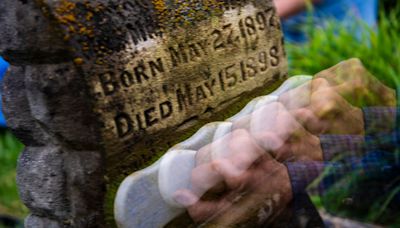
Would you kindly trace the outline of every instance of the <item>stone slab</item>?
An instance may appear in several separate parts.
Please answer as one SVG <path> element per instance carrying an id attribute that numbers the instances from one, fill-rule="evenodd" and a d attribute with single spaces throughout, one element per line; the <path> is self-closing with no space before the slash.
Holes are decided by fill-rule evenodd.
<path id="1" fill-rule="evenodd" d="M 0 35 L 0 54 L 12 65 L 5 79 L 3 100 L 6 118 L 10 127 L 26 146 L 18 175 L 24 193 L 35 194 L 35 199 L 54 199 L 54 204 L 46 204 L 45 210 L 31 198 L 24 196 L 24 204 L 29 205 L 32 213 L 27 225 L 40 224 L 97 227 L 113 224 L 112 207 L 116 189 L 124 178 L 134 171 L 142 168 L 158 158 L 170 147 L 186 138 L 207 122 L 222 120 L 235 113 L 248 101 L 266 91 L 270 91 L 287 77 L 287 67 L 280 24 L 271 0 L 180 1 L 152 0 L 41 0 L 25 1 L 1 0 L 0 5 L 0 26 L 5 29 Z M 36 184 L 42 181 L 41 175 L 34 175 L 22 167 L 31 167 L 40 161 L 43 168 L 36 170 L 46 176 L 45 172 L 60 174 L 61 178 L 55 177 L 51 189 L 63 189 L 64 192 L 47 191 Z M 55 155 L 58 166 L 43 158 L 51 154 Z M 61 207 L 58 202 L 67 202 Z"/>
<path id="2" fill-rule="evenodd" d="M 205 160 L 198 155 L 200 149 L 205 146 L 211 144 L 210 155 L 207 162 L 222 156 L 227 151 L 221 148 L 227 145 L 219 143 L 217 148 L 213 147 L 214 142 L 229 133 L 234 122 L 249 115 L 257 111 L 256 106 L 261 106 L 267 103 L 276 101 L 280 95 L 305 84 L 313 77 L 309 76 L 297 76 L 289 79 L 275 91 L 268 95 L 255 98 L 250 102 L 252 109 L 247 106 L 237 114 L 235 120 L 229 119 L 225 122 L 215 122 L 207 124 L 203 127 L 191 137 L 173 147 L 155 163 L 147 168 L 136 172 L 127 177 L 122 183 L 119 188 L 115 202 L 115 215 L 118 226 L 122 228 L 135 227 L 162 227 L 169 224 L 167 227 L 186 227 L 193 224 L 190 219 L 183 219 L 178 216 L 184 214 L 184 210 L 181 205 L 175 202 L 173 198 L 175 192 L 180 189 L 191 189 L 191 185 L 190 181 L 192 169 L 199 164 L 199 160 Z M 275 118 L 266 116 L 266 119 Z"/>

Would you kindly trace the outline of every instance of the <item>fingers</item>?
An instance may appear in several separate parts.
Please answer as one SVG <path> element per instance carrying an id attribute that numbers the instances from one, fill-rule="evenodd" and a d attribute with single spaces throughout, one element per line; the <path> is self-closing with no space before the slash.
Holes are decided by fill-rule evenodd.
<path id="1" fill-rule="evenodd" d="M 393 106 L 396 104 L 395 91 L 386 86 L 370 73 L 363 65 L 359 59 L 349 59 L 351 60 L 344 61 L 330 68 L 319 73 L 315 77 L 315 79 L 320 79 L 322 78 L 326 80 L 333 86 L 339 86 L 337 92 L 343 96 L 352 104 L 359 107 L 367 105 L 368 106 Z"/>
<path id="2" fill-rule="evenodd" d="M 263 150 L 259 147 L 257 143 L 251 134 L 247 131 L 243 129 L 238 129 L 240 130 L 235 130 L 222 138 L 216 141 L 211 144 L 211 148 L 212 160 L 216 160 L 228 158 L 234 158 L 238 154 L 245 154 L 246 159 L 242 160 L 244 167 L 249 160 L 254 160 L 258 157 L 263 154 Z"/>
<path id="3" fill-rule="evenodd" d="M 311 92 L 311 94 L 314 93 L 319 90 L 330 88 L 331 86 L 330 82 L 326 79 L 324 78 L 314 78 L 311 82 L 310 88 Z"/>
<path id="4" fill-rule="evenodd" d="M 197 166 L 210 162 L 212 160 L 211 155 L 211 144 L 207 144 L 207 145 L 203 147 L 198 150 L 195 156 L 196 162 L 196 166 Z"/>
<path id="5" fill-rule="evenodd" d="M 358 83 L 354 82 L 348 82 L 340 84 L 334 87 L 333 86 L 333 90 L 339 94 L 352 105 L 360 107 L 367 105 L 368 103 L 375 102 L 377 95 L 372 93 L 369 93 L 367 87 L 359 86 L 354 86 Z"/>
<path id="6" fill-rule="evenodd" d="M 273 102 L 271 103 L 266 105 L 254 111 L 251 116 L 250 129 L 251 134 L 270 131 L 274 131 L 274 127 L 276 122 L 282 105 L 278 102 Z"/>
<path id="7" fill-rule="evenodd" d="M 275 150 L 279 148 L 287 139 L 291 134 L 301 127 L 299 124 L 282 104 L 278 102 L 273 102 L 259 109 L 252 114 L 252 118 L 250 126 L 250 131 L 251 135 L 255 137 L 258 143 L 266 150 Z"/>
<path id="8" fill-rule="evenodd" d="M 306 130 L 312 134 L 317 135 L 323 132 L 324 132 L 327 127 L 326 123 L 322 121 L 316 116 L 312 110 L 306 108 L 300 109 L 291 112 L 294 117 L 305 129 Z"/>
<path id="9" fill-rule="evenodd" d="M 337 74 L 336 74 L 334 69 L 338 69 L 333 67 L 322 71 L 315 75 L 314 79 L 322 79 L 326 80 L 332 85 L 337 85 L 342 83 L 343 82 L 341 78 L 337 77 Z"/>
<path id="10" fill-rule="evenodd" d="M 265 202 L 272 202 L 269 200 L 274 200 L 274 204 L 268 205 L 278 214 L 279 209 L 284 207 L 292 198 L 291 186 L 289 176 L 286 167 L 283 165 L 263 157 L 252 169 L 248 171 L 249 175 L 246 179 L 246 189 L 242 190 L 235 189 L 226 194 L 218 200 L 209 201 L 201 200 L 194 204 L 188 207 L 189 214 L 197 221 L 211 221 L 219 225 L 216 227 L 232 227 L 230 226 L 244 221 L 252 216 L 257 215 L 258 210 L 265 207 Z"/>
<path id="11" fill-rule="evenodd" d="M 243 169 L 239 168 L 229 160 L 225 159 L 221 160 L 220 160 L 213 162 L 213 168 L 223 177 L 224 181 L 226 184 L 227 188 L 231 190 L 235 190 L 239 191 L 243 190 L 247 183 L 246 179 L 247 180 L 251 174 L 251 173 L 248 172 L 248 167 L 247 169 Z"/>
<path id="12" fill-rule="evenodd" d="M 273 153 L 274 157 L 275 160 L 281 163 L 286 162 L 290 162 L 296 159 L 294 153 L 293 155 L 292 145 L 289 143 L 287 143 L 285 144 Z"/>
<path id="13" fill-rule="evenodd" d="M 218 200 L 208 201 L 199 200 L 194 194 L 187 190 L 180 190 L 176 192 L 174 199 L 179 203 L 186 206 L 189 214 L 194 221 L 197 222 L 210 220 L 229 208 L 233 204 L 224 197 Z"/>
<path id="14" fill-rule="evenodd" d="M 210 220 L 230 208 L 236 197 L 240 197 L 239 193 L 245 190 L 245 187 L 249 185 L 248 183 L 252 178 L 252 171 L 244 171 L 238 170 L 228 159 L 222 159 L 211 163 L 211 166 L 207 167 L 207 168 L 203 165 L 202 169 L 197 169 L 193 174 L 193 182 L 197 187 L 197 191 L 184 189 L 178 190 L 174 195 L 174 200 L 178 203 L 187 208 L 190 215 L 195 221 L 203 221 Z M 228 187 L 229 191 L 222 197 L 208 201 L 200 199 L 205 192 L 199 195 L 198 189 L 201 184 L 201 189 L 210 188 L 210 182 L 206 183 L 207 180 L 199 172 L 207 171 L 207 169 L 211 169 L 220 175 L 222 178 L 226 183 Z"/>
<path id="15" fill-rule="evenodd" d="M 199 151 L 199 155 L 196 157 L 197 165 L 192 171 L 192 192 L 198 197 L 200 197 L 219 183 L 225 181 L 234 188 L 235 179 L 246 171 L 254 162 L 256 160 L 265 153 L 263 150 L 246 130 L 240 129 L 242 130 L 236 130 L 219 139 L 208 146 L 204 147 Z"/>
<path id="16" fill-rule="evenodd" d="M 198 203 L 198 201 L 208 192 L 213 193 L 214 192 L 209 192 L 224 181 L 229 189 L 237 189 L 246 177 L 245 171 L 238 170 L 230 161 L 226 160 L 218 160 L 220 161 L 204 164 L 199 166 L 192 170 L 191 189 L 182 189 L 175 192 L 174 198 L 178 203 L 187 208 L 188 207 Z"/>
<path id="17" fill-rule="evenodd" d="M 192 193 L 196 195 L 199 199 L 205 193 L 219 183 L 223 181 L 223 176 L 219 173 L 218 172 L 212 164 L 213 163 L 208 163 L 197 166 L 192 171 L 191 179 L 192 183 Z"/>
<path id="18" fill-rule="evenodd" d="M 246 115 L 233 122 L 232 130 L 233 128 L 233 130 L 244 129 L 249 129 L 250 125 L 251 115 Z"/>
<path id="19" fill-rule="evenodd" d="M 395 106 L 396 102 L 395 90 L 387 87 L 381 83 L 377 80 L 373 84 L 374 90 L 364 85 L 360 82 L 353 80 L 338 85 L 333 87 L 335 91 L 341 95 L 349 102 L 353 105 L 358 107 L 371 106 Z"/>
<path id="20" fill-rule="evenodd" d="M 279 97 L 279 102 L 283 104 L 286 108 L 288 111 L 306 107 L 310 104 L 311 86 L 311 82 L 307 82 L 307 83 L 287 92 L 283 94 Z"/>
<path id="21" fill-rule="evenodd" d="M 331 87 L 326 84 L 326 80 L 325 82 L 321 82 L 321 83 L 316 91 L 313 92 L 311 96 L 311 100 L 310 104 L 307 108 L 314 112 L 317 117 L 323 119 L 334 119 L 335 115 L 346 110 L 351 106 L 335 89 L 337 87 Z"/>
<path id="22" fill-rule="evenodd" d="M 316 74 L 315 78 L 323 78 L 327 80 L 328 80 L 331 85 L 338 85 L 353 78 L 352 75 L 354 76 L 359 75 L 364 75 L 367 71 L 360 60 L 356 58 L 354 58 L 347 60 L 343 61 L 332 67 L 320 72 Z"/>
<path id="23" fill-rule="evenodd" d="M 265 131 L 267 132 L 252 133 L 253 137 L 254 137 L 258 144 L 263 150 L 273 153 L 283 145 L 285 141 L 274 132 L 269 132 Z"/>
<path id="24" fill-rule="evenodd" d="M 225 179 L 229 188 L 227 192 L 217 199 L 207 200 L 203 197 L 199 197 L 191 191 L 183 189 L 176 192 L 174 198 L 178 203 L 186 207 L 191 217 L 196 221 L 210 221 L 228 211 L 237 211 L 239 208 L 243 213 L 249 209 L 249 208 L 238 207 L 236 203 L 244 199 L 258 194 L 261 198 L 265 198 L 264 192 L 268 192 L 268 188 L 265 188 L 265 184 L 272 181 L 276 173 L 276 162 L 270 162 L 272 157 L 265 155 L 255 162 L 251 169 L 249 169 L 243 172 L 238 172 L 237 168 L 232 163 L 226 159 L 213 162 L 213 168 L 219 172 Z"/>
<path id="25" fill-rule="evenodd" d="M 199 197 L 189 190 L 185 189 L 181 189 L 175 192 L 173 197 L 176 202 L 187 208 L 191 206 L 196 204 L 199 200 Z"/>
<path id="26" fill-rule="evenodd" d="M 193 205 L 188 208 L 189 215 L 197 222 L 203 222 L 212 220 L 217 217 L 221 214 L 229 209 L 232 205 L 232 203 L 225 198 L 223 198 L 217 201 L 199 201 L 194 205 Z"/>
<path id="27" fill-rule="evenodd" d="M 233 180 L 244 173 L 258 158 L 265 154 L 264 150 L 260 147 L 251 135 L 245 130 L 241 129 L 242 130 L 236 130 L 213 143 L 218 145 L 214 145 L 210 148 L 213 148 L 212 155 L 213 160 L 210 164 L 210 168 L 215 172 L 219 174 L 225 181 L 229 180 Z"/>

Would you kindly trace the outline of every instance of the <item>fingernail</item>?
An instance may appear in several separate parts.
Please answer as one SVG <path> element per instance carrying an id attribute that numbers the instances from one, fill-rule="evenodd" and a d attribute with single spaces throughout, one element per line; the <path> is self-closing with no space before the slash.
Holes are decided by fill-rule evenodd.
<path id="1" fill-rule="evenodd" d="M 240 176 L 243 172 L 243 171 L 247 169 L 247 167 L 242 169 L 242 170 L 237 167 L 236 167 L 228 160 L 222 160 L 216 163 L 215 162 L 214 168 L 216 171 L 217 172 L 225 177 L 235 177 Z"/>
<path id="2" fill-rule="evenodd" d="M 174 200 L 179 204 L 185 207 L 188 207 L 195 204 L 198 200 L 198 197 L 186 191 L 182 190 L 183 191 L 177 191 L 174 196 Z"/>

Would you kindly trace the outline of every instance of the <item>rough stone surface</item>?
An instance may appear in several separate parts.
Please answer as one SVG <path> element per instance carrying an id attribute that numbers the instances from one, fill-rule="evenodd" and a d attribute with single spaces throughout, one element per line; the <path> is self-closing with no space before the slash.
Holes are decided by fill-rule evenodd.
<path id="1" fill-rule="evenodd" d="M 60 33 L 56 27 L 50 25 L 50 21 L 45 17 L 44 17 L 39 5 L 34 1 L 19 0 L 13 1 L 10 0 L 0 1 L 0 22 L 2 30 L 0 34 L 0 49 L 3 55 L 14 65 L 24 65 L 48 63 L 58 63 L 68 61 L 71 55 L 64 41 L 60 37 Z"/>
<path id="2" fill-rule="evenodd" d="M 44 216 L 49 215 L 52 217 L 64 218 L 68 216 L 69 207 L 66 192 L 64 191 L 66 180 L 66 175 L 63 171 L 63 158 L 61 148 L 53 147 L 27 147 L 20 156 L 18 167 L 18 176 L 17 180 L 21 199 L 26 203 L 26 205 L 34 214 Z M 40 192 L 33 191 L 30 189 L 40 189 Z M 44 193 L 47 197 L 43 197 Z"/>
<path id="3" fill-rule="evenodd" d="M 96 125 L 93 113 L 89 111 L 89 103 L 83 82 L 84 81 L 75 75 L 79 75 L 72 63 L 62 63 L 64 64 L 50 65 L 46 64 L 25 66 L 25 80 L 26 94 L 30 108 L 31 114 L 35 120 L 50 137 L 55 139 L 58 143 L 65 144 L 78 150 L 93 149 L 99 148 L 98 140 L 94 128 Z"/>
<path id="4" fill-rule="evenodd" d="M 14 133 L 25 145 L 36 146 L 44 146 L 48 142 L 49 138 L 40 126 L 36 123 L 34 119 L 30 113 L 30 107 L 26 96 L 26 92 L 24 80 L 24 68 L 21 66 L 11 66 L 8 70 L 8 74 L 12 76 L 4 78 L 3 85 L 2 94 L 3 102 L 4 106 L 3 111 L 7 119 L 8 126 L 10 126 Z"/>
<path id="5" fill-rule="evenodd" d="M 59 228 L 63 227 L 63 225 L 54 220 L 48 219 L 50 218 L 36 216 L 32 215 L 29 215 L 25 220 L 25 227 L 38 227 L 55 228 Z"/>
<path id="6" fill-rule="evenodd" d="M 264 0 L 226 1 L 106 0 L 87 1 L 81 0 L 0 0 L 0 55 L 10 62 L 11 67 L 5 79 L 3 101 L 8 124 L 15 134 L 27 146 L 19 161 L 18 182 L 23 201 L 33 213 L 27 220 L 27 227 L 55 227 L 59 226 L 84 227 L 97 227 L 112 225 L 112 210 L 109 205 L 113 202 L 116 186 L 131 172 L 147 165 L 174 144 L 181 141 L 207 122 L 224 119 L 239 111 L 245 102 L 258 95 L 269 91 L 286 77 L 286 62 L 279 22 L 271 1 Z"/>

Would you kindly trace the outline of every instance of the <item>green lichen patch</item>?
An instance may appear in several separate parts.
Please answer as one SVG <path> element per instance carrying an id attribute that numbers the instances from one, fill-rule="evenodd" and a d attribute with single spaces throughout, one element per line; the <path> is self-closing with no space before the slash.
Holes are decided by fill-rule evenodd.
<path id="1" fill-rule="evenodd" d="M 153 0 L 153 3 L 156 10 L 161 27 L 166 30 L 172 30 L 177 27 L 187 26 L 196 24 L 197 22 L 205 20 L 213 17 L 222 15 L 224 7 L 224 2 L 215 0 L 193 0 L 189 1 L 185 0 L 173 0 L 169 1 L 165 0 Z"/>

